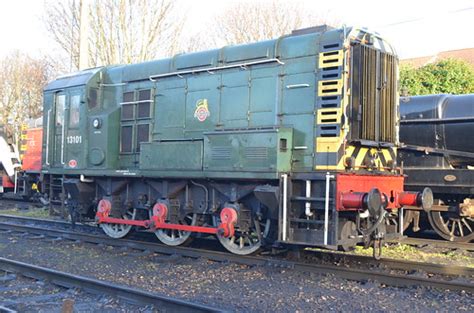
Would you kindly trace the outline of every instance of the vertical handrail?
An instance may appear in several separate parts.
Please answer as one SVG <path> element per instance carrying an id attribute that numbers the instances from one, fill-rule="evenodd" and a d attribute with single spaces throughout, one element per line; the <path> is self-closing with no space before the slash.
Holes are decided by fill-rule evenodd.
<path id="1" fill-rule="evenodd" d="M 404 210 L 403 206 L 400 210 L 400 218 L 399 222 L 400 224 L 399 231 L 401 236 L 403 236 L 404 226 Z"/>
<path id="2" fill-rule="evenodd" d="M 326 181 L 325 200 L 325 210 L 324 229 L 324 245 L 328 245 L 328 236 L 329 208 L 329 204 L 330 200 L 329 196 L 330 188 L 330 182 L 331 178 L 334 178 L 334 175 L 331 175 L 328 171 L 326 174 Z"/>
<path id="3" fill-rule="evenodd" d="M 288 175 L 286 174 L 282 174 L 283 184 L 283 204 L 282 231 L 282 241 L 286 241 L 287 235 L 287 191 L 288 187 L 287 185 Z"/>
<path id="4" fill-rule="evenodd" d="M 49 146 L 50 138 L 49 140 L 50 134 L 50 121 L 51 109 L 49 109 L 47 115 L 47 121 L 46 138 L 46 151 L 45 156 L 46 154 L 46 159 L 45 164 L 49 166 L 50 165 L 49 158 Z"/>
<path id="5" fill-rule="evenodd" d="M 308 218 L 313 215 L 311 211 L 311 202 L 307 201 L 306 203 L 305 201 L 305 214 Z M 306 192 L 305 194 L 306 198 L 311 198 L 311 182 L 310 180 L 306 180 Z"/>
<path id="6" fill-rule="evenodd" d="M 62 132 L 61 143 L 61 164 L 65 165 L 64 158 L 64 144 L 65 128 L 65 118 L 63 118 Z"/>
<path id="7" fill-rule="evenodd" d="M 18 172 L 15 168 L 14 179 L 14 194 L 18 193 L 17 192 L 17 172 Z"/>

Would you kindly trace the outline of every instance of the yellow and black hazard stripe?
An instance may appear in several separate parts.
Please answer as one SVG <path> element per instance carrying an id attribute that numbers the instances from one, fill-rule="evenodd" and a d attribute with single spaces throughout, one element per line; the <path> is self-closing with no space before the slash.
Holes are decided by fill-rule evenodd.
<path id="1" fill-rule="evenodd" d="M 344 97 L 347 86 L 344 86 L 345 76 L 344 66 L 346 61 L 346 53 L 344 49 L 343 42 L 339 39 L 336 41 L 322 38 L 320 45 L 320 52 L 318 55 L 318 75 L 317 98 L 315 117 L 316 128 L 315 151 L 315 169 L 337 169 L 339 161 L 344 154 L 344 144 L 347 128 L 343 127 L 345 122 L 343 118 L 346 104 Z"/>
<path id="2" fill-rule="evenodd" d="M 382 148 L 366 147 L 358 145 L 351 145 L 346 148 L 344 157 L 340 161 L 338 165 L 338 169 L 342 169 L 348 167 L 347 161 L 349 157 L 352 161 L 351 168 L 355 170 L 364 169 L 375 169 L 383 171 L 392 169 L 396 162 L 396 148 L 392 147 Z M 369 166 L 368 160 L 373 160 L 372 166 Z"/>

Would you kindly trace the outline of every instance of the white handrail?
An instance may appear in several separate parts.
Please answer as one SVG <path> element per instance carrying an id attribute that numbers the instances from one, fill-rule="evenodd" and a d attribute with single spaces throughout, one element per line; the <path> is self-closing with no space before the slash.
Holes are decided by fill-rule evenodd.
<path id="1" fill-rule="evenodd" d="M 64 158 L 64 145 L 65 129 L 65 118 L 63 118 L 62 130 L 61 145 L 61 164 L 65 165 Z"/>
<path id="2" fill-rule="evenodd" d="M 403 236 L 404 226 L 404 209 L 403 206 L 400 210 L 399 231 L 401 236 Z"/>
<path id="3" fill-rule="evenodd" d="M 311 211 L 311 203 L 312 202 L 308 201 L 306 202 L 305 203 L 305 215 L 308 217 L 312 216 L 313 214 Z M 306 191 L 305 196 L 308 198 L 312 197 L 311 196 L 311 182 L 310 180 L 306 180 Z"/>
<path id="4" fill-rule="evenodd" d="M 328 171 L 326 174 L 326 183 L 325 202 L 325 211 L 324 230 L 324 245 L 328 245 L 328 232 L 329 212 L 329 204 L 330 200 L 329 198 L 330 186 L 330 182 L 331 178 L 334 178 L 334 175 L 331 175 Z"/>
<path id="5" fill-rule="evenodd" d="M 283 206 L 282 229 L 282 241 L 286 241 L 287 233 L 287 185 L 288 175 L 286 174 L 282 174 L 283 182 Z"/>
<path id="6" fill-rule="evenodd" d="M 149 76 L 149 80 L 153 82 L 157 79 L 171 76 L 175 76 L 181 77 L 181 75 L 190 74 L 194 74 L 204 72 L 208 72 L 226 69 L 239 67 L 244 68 L 248 66 L 263 64 L 276 62 L 281 65 L 286 64 L 277 58 L 273 58 L 271 59 L 267 59 L 258 61 L 243 63 L 229 65 L 218 67 L 198 69 L 185 71 L 178 71 L 169 73 L 153 75 Z"/>

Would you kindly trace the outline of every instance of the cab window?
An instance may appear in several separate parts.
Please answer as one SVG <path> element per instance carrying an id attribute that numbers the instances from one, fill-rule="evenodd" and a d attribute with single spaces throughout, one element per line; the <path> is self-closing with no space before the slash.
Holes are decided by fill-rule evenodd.
<path id="1" fill-rule="evenodd" d="M 70 101 L 69 122 L 69 127 L 71 128 L 75 128 L 79 126 L 80 116 L 80 110 L 81 96 L 79 95 L 76 95 L 72 96 Z"/>
<path id="2" fill-rule="evenodd" d="M 64 122 L 64 113 L 65 109 L 66 95 L 58 95 L 56 99 L 57 99 L 55 117 L 57 127 L 58 126 L 63 126 Z"/>
<path id="3" fill-rule="evenodd" d="M 140 151 L 140 143 L 147 142 L 150 140 L 151 110 L 153 102 L 153 95 L 151 89 L 141 89 L 143 90 L 130 91 L 124 92 L 122 96 L 121 111 L 121 135 L 120 153 L 136 153 Z"/>
<path id="4" fill-rule="evenodd" d="M 97 88 L 90 88 L 89 92 L 88 103 L 88 108 L 91 110 L 97 107 L 98 99 L 98 92 Z"/>

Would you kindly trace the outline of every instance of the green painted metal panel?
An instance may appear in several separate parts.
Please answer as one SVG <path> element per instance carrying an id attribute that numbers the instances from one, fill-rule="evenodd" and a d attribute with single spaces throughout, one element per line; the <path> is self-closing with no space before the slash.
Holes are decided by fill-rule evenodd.
<path id="1" fill-rule="evenodd" d="M 288 37 L 281 41 L 280 48 L 280 56 L 284 59 L 296 58 L 306 56 L 318 54 L 320 34 L 317 33 L 307 34 L 308 35 L 296 36 Z"/>
<path id="2" fill-rule="evenodd" d="M 200 133 L 202 138 L 202 131 L 207 131 L 212 130 L 219 124 L 219 97 L 220 75 L 202 75 L 188 78 L 188 91 L 186 95 L 186 131 L 185 136 L 189 138 L 196 138 Z M 200 121 L 197 117 L 197 110 L 202 101 L 206 101 L 207 105 L 208 115 L 204 120 Z"/>
<path id="3" fill-rule="evenodd" d="M 308 114 L 313 114 L 316 101 L 315 82 L 316 78 L 314 72 L 305 73 L 289 75 L 285 76 L 283 82 L 283 105 L 282 110 L 284 114 L 299 114 L 303 113 Z"/>
<path id="4" fill-rule="evenodd" d="M 270 129 L 268 130 L 260 130 L 240 132 L 238 131 L 230 131 L 214 132 L 205 134 L 204 149 L 204 170 L 209 171 L 228 171 L 235 172 L 248 171 L 265 172 L 288 171 L 291 169 L 292 137 L 292 129 Z"/>
<path id="5" fill-rule="evenodd" d="M 275 40 L 270 40 L 254 43 L 235 46 L 224 47 L 225 62 L 250 62 L 259 59 L 269 58 L 273 57 L 273 53 Z"/>
<path id="6" fill-rule="evenodd" d="M 265 77 L 252 78 L 251 83 L 250 94 L 249 123 L 250 127 L 255 126 L 271 126 L 276 125 L 277 122 L 275 113 L 278 106 L 278 97 L 279 79 L 277 75 L 273 75 Z"/>
<path id="7" fill-rule="evenodd" d="M 226 128 L 243 128 L 248 126 L 249 93 L 249 71 L 238 69 L 222 73 L 222 81 L 220 113 L 220 124 Z"/>
<path id="8" fill-rule="evenodd" d="M 177 141 L 175 142 L 162 142 L 144 143 L 141 145 L 140 162 L 140 169 L 145 170 L 149 169 L 152 170 L 202 170 L 203 145 L 203 141 Z"/>
<path id="9" fill-rule="evenodd" d="M 293 160 L 293 155 L 292 157 L 293 152 L 294 143 L 293 145 L 294 130 L 290 128 L 278 128 L 278 144 L 277 148 L 278 154 L 277 153 L 278 159 L 277 168 L 278 172 L 288 172 L 292 170 Z"/>
<path id="10" fill-rule="evenodd" d="M 312 114 L 296 114 L 292 115 L 283 115 L 283 125 L 290 127 L 293 127 L 293 147 L 297 147 L 299 148 L 293 151 L 293 158 L 295 161 L 292 168 L 294 170 L 311 170 L 313 165 L 313 160 L 315 139 L 313 135 L 313 128 L 315 121 L 315 116 Z"/>
<path id="11" fill-rule="evenodd" d="M 186 100 L 184 88 L 175 88 L 171 89 L 159 90 L 155 98 L 155 111 L 154 109 L 155 121 L 153 135 L 153 140 L 179 138 L 183 136 L 183 129 L 185 126 L 185 122 L 184 118 L 186 110 L 185 106 Z"/>
<path id="12" fill-rule="evenodd" d="M 109 71 L 116 75 L 120 75 L 120 81 L 135 81 L 140 79 L 147 78 L 152 75 L 160 74 L 171 71 L 173 70 L 171 64 L 172 59 L 164 59 L 160 60 L 155 60 L 136 64 L 132 64 L 113 68 Z"/>
<path id="13" fill-rule="evenodd" d="M 183 70 L 202 67 L 212 67 L 216 66 L 219 56 L 219 50 L 211 50 L 209 51 L 205 51 L 199 52 L 183 55 L 177 55 L 174 59 L 174 63 L 176 70 L 182 71 Z"/>
<path id="14" fill-rule="evenodd" d="M 319 71 L 317 63 L 318 59 L 316 55 L 311 55 L 313 56 L 304 57 L 296 59 L 290 59 L 285 61 L 284 73 L 287 75 L 298 74 L 309 72 L 317 73 Z"/>
<path id="15" fill-rule="evenodd" d="M 99 119 L 101 122 L 101 126 L 97 129 L 93 127 L 88 127 L 88 145 L 89 149 L 88 161 L 89 167 L 105 169 L 108 168 L 114 168 L 118 166 L 117 161 L 118 160 L 117 156 L 119 153 L 119 139 L 118 135 L 119 131 L 119 126 L 117 122 L 119 115 L 119 110 L 115 110 L 107 114 L 102 113 L 97 115 L 91 115 L 88 122 L 92 126 L 94 119 Z"/>

